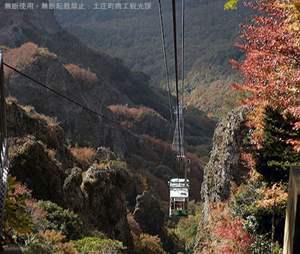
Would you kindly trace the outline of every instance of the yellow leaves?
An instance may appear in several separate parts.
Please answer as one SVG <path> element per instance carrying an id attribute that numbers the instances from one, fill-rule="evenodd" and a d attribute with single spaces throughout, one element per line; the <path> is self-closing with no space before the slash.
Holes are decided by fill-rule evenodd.
<path id="1" fill-rule="evenodd" d="M 288 194 L 283 187 L 283 186 L 277 183 L 270 188 L 271 187 L 264 187 L 259 190 L 259 191 L 262 196 L 261 200 L 258 200 L 256 204 L 258 207 L 263 208 L 271 208 L 281 206 L 286 204 L 288 196 Z"/>
<path id="2" fill-rule="evenodd" d="M 43 232 L 38 233 L 40 234 L 38 235 L 48 243 L 48 244 L 53 246 L 55 251 L 55 253 L 60 254 L 78 254 L 78 253 L 73 244 L 74 243 L 68 242 L 66 242 L 66 238 L 61 232 L 53 230 L 47 230 Z"/>
<path id="3" fill-rule="evenodd" d="M 292 1 L 292 2 L 296 9 L 300 12 L 300 1 L 299 0 L 296 0 Z"/>
<path id="4" fill-rule="evenodd" d="M 233 10 L 237 9 L 238 0 L 227 0 L 227 1 L 224 6 L 224 9 L 227 10 Z"/>
<path id="5" fill-rule="evenodd" d="M 263 180 L 263 178 L 262 174 L 259 173 L 255 170 L 251 170 L 249 174 L 249 181 L 252 182 L 258 182 Z"/>
<path id="6" fill-rule="evenodd" d="M 261 103 L 257 105 L 248 117 L 248 120 L 255 128 L 252 134 L 252 144 L 258 145 L 257 146 L 259 149 L 262 142 L 264 131 L 264 123 L 265 113 L 265 109 L 267 105 L 267 102 L 261 102 Z"/>
<path id="7" fill-rule="evenodd" d="M 300 30 L 300 26 L 299 22 L 294 22 L 289 25 L 289 29 L 290 31 L 299 32 Z"/>
<path id="8" fill-rule="evenodd" d="M 84 164 L 91 164 L 94 160 L 96 155 L 96 151 L 94 148 L 88 147 L 71 147 L 70 150 L 71 154 L 80 162 Z"/>
<path id="9" fill-rule="evenodd" d="M 40 233 L 39 235 L 46 240 L 49 241 L 54 244 L 58 244 L 57 243 L 65 241 L 65 239 L 66 237 L 60 232 L 52 230 L 47 230 L 45 231 Z"/>

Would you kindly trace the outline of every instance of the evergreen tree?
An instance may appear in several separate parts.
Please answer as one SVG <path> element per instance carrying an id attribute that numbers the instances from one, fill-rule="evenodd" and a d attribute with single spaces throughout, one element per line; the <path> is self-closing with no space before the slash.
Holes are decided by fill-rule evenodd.
<path id="1" fill-rule="evenodd" d="M 294 139 L 300 135 L 300 131 L 295 129 L 294 126 L 295 119 L 292 115 L 283 116 L 282 112 L 267 107 L 265 111 L 264 126 L 264 130 L 262 148 L 258 150 L 257 155 L 257 170 L 265 176 L 266 180 L 271 181 L 281 181 L 279 180 L 288 181 L 288 171 L 291 167 L 295 166 L 300 165 L 300 153 L 296 152 L 292 145 L 287 144 L 287 140 Z"/>

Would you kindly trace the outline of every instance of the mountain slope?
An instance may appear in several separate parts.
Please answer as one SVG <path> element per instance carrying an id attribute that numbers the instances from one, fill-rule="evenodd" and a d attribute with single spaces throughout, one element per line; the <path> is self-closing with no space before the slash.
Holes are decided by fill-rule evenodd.
<path id="1" fill-rule="evenodd" d="M 106 118 L 120 121 L 122 125 L 127 127 L 131 131 L 125 131 L 115 124 L 91 114 L 46 90 L 39 87 L 30 81 L 6 68 L 6 78 L 9 95 L 16 97 L 20 103 L 33 106 L 39 112 L 56 118 L 65 130 L 66 136 L 71 144 L 96 147 L 103 146 L 109 147 L 121 157 L 129 161 L 142 174 L 148 175 L 153 189 L 165 200 L 167 199 L 167 182 L 169 178 L 183 174 L 175 169 L 175 156 L 169 143 L 173 128 L 168 121 L 169 115 L 169 110 L 167 106 L 167 97 L 158 89 L 153 89 L 148 86 L 147 78 L 144 74 L 132 72 L 118 60 L 101 53 L 97 53 L 83 44 L 79 40 L 62 29 L 56 21 L 52 11 L 5 11 L 1 10 L 0 34 L 4 36 L 0 38 L 1 44 L 10 47 L 4 51 L 5 61 L 31 76 L 88 107 L 103 114 Z M 202 156 L 207 155 L 215 123 L 197 110 L 188 107 L 186 121 L 187 150 Z M 200 198 L 200 184 L 202 180 L 202 161 L 192 154 L 188 156 L 193 158 L 191 173 L 191 180 L 194 184 L 192 195 L 196 200 Z M 120 104 L 126 113 L 125 117 L 111 109 Z M 129 112 L 133 111 L 141 112 L 142 118 L 135 117 L 131 120 Z M 162 188 L 164 191 L 157 191 L 156 188 Z"/>
<path id="2" fill-rule="evenodd" d="M 131 68 L 147 73 L 158 86 L 160 80 L 164 79 L 163 61 L 161 49 L 161 41 L 157 1 L 151 0 L 152 8 L 149 10 L 140 11 L 136 10 L 124 10 L 120 11 L 114 10 L 90 10 L 82 11 L 78 13 L 69 11 L 56 11 L 59 22 L 69 31 L 75 35 L 82 41 L 93 48 L 106 52 L 111 55 L 119 57 Z M 214 66 L 218 71 L 231 73 L 230 68 L 227 63 L 230 58 L 239 54 L 231 47 L 238 31 L 238 24 L 244 19 L 247 12 L 242 8 L 237 12 L 227 12 L 223 10 L 224 0 L 218 0 L 212 1 L 206 0 L 194 0 L 186 2 L 186 29 L 185 33 L 186 55 L 186 71 L 189 72 L 195 64 L 201 67 Z M 168 53 L 170 60 L 170 67 L 173 64 L 171 3 L 167 1 L 163 1 L 163 13 L 166 29 Z M 180 21 L 180 4 L 178 4 L 178 24 Z M 173 74 L 173 66 L 169 69 Z M 179 40 L 181 35 L 179 31 Z"/>
<path id="3" fill-rule="evenodd" d="M 224 11 L 224 0 L 193 0 L 186 2 L 185 43 L 186 94 L 188 103 L 195 106 L 199 109 L 218 117 L 223 115 L 232 108 L 234 101 L 224 102 L 231 95 L 229 84 L 240 79 L 228 62 L 232 58 L 237 59 L 241 57 L 241 53 L 234 49 L 233 45 L 239 30 L 239 24 L 245 21 L 250 12 L 241 5 L 238 11 Z M 158 87 L 165 87 L 165 74 L 161 44 L 160 28 L 157 1 L 151 0 L 151 10 L 118 10 L 88 10 L 77 13 L 70 11 L 56 11 L 56 15 L 62 26 L 77 37 L 83 42 L 96 50 L 104 52 L 123 59 L 125 65 L 135 70 L 144 72 L 150 76 L 150 85 Z M 163 12 L 166 34 L 167 49 L 170 71 L 174 80 L 174 55 L 172 42 L 171 1 L 163 1 Z M 181 2 L 178 2 L 177 9 L 179 27 L 181 18 Z M 178 37 L 180 51 L 181 43 L 181 33 L 179 28 Z M 137 2 L 145 2 L 141 0 Z"/>
<path id="4" fill-rule="evenodd" d="M 167 215 L 168 199 L 168 179 L 184 175 L 176 167 L 176 157 L 170 143 L 173 127 L 169 120 L 169 109 L 167 105 L 167 96 L 159 88 L 151 89 L 146 74 L 133 72 L 123 65 L 120 60 L 90 49 L 59 26 L 52 11 L 6 11 L 0 10 L 0 44 L 4 51 L 5 62 L 83 105 L 104 115 L 105 119 L 89 113 L 75 105 L 38 86 L 31 81 L 5 67 L 5 81 L 9 95 L 16 97 L 20 104 L 33 106 L 37 112 L 56 118 L 58 123 L 51 129 L 57 136 L 46 138 L 41 135 L 44 129 L 33 120 L 28 125 L 19 124 L 28 117 L 24 111 L 12 113 L 10 126 L 13 138 L 10 149 L 17 152 L 12 154 L 14 169 L 11 173 L 32 189 L 34 198 L 49 199 L 63 206 L 67 206 L 81 215 L 87 224 L 91 224 L 98 230 L 103 231 L 111 237 L 121 240 L 130 247 L 131 243 L 126 215 L 127 211 L 132 212 L 135 206 L 136 196 L 144 191 L 150 191 L 157 200 L 163 213 Z M 199 110 L 189 107 L 186 116 L 187 158 L 191 161 L 189 178 L 192 186 L 191 199 L 199 200 L 203 165 L 206 159 L 201 157 L 207 154 L 215 123 Z M 113 159 L 105 153 L 105 158 L 92 157 L 92 161 L 84 164 L 73 158 L 72 147 L 83 157 L 85 149 L 93 151 L 111 150 L 114 154 Z M 34 111 L 32 107 L 25 107 L 27 114 Z M 65 136 L 59 135 L 63 127 Z M 119 120 L 120 125 L 112 123 Z M 100 212 L 95 216 L 95 210 Z M 121 129 L 121 125 L 128 130 Z"/>

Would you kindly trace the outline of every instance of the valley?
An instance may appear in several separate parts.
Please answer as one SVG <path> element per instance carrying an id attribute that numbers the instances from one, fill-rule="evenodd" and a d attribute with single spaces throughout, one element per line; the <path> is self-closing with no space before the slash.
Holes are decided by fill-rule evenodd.
<path id="1" fill-rule="evenodd" d="M 293 207 L 290 188 L 295 185 L 294 170 L 300 166 L 299 81 L 299 5 L 278 0 L 261 0 L 252 2 L 215 0 L 147 0 L 148 9 L 108 8 L 68 10 L 36 8 L 43 5 L 60 6 L 58 2 L 36 0 L 32 8 L 8 9 L 6 0 L 0 0 L 0 178 L 0 213 L 1 223 L 0 252 L 15 248 L 17 253 L 34 254 L 252 254 L 292 254 L 294 235 L 285 233 L 285 227 L 294 228 L 293 222 L 284 220 Z M 127 6 L 127 1 L 113 1 L 104 5 Z M 86 0 L 85 4 L 94 5 L 94 0 Z M 182 2 L 186 8 L 182 16 Z M 166 60 L 163 54 L 163 45 L 166 51 Z M 146 1 L 137 0 L 133 4 Z M 25 5 L 13 3 L 20 7 Z"/>

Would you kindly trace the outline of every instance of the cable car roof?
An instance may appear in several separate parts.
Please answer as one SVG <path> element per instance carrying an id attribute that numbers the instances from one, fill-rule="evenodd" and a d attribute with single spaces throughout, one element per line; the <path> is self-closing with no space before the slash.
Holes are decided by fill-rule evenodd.
<path id="1" fill-rule="evenodd" d="M 172 183 L 184 183 L 186 182 L 184 181 L 189 182 L 189 180 L 184 178 L 172 178 L 172 180 L 171 178 L 169 182 Z"/>

